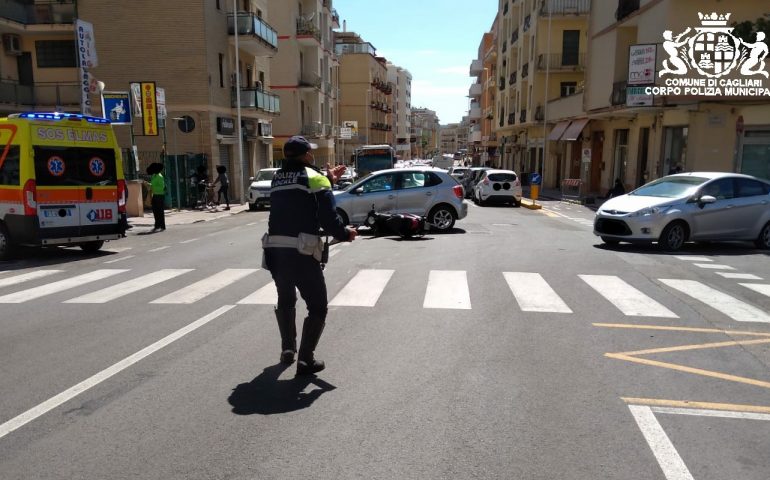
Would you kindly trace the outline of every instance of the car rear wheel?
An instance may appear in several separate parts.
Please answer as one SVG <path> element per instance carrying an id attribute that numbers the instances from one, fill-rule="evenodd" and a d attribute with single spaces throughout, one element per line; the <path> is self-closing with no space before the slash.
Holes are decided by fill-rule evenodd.
<path id="1" fill-rule="evenodd" d="M 755 241 L 756 248 L 765 249 L 770 249 L 770 221 L 762 228 L 758 237 Z"/>
<path id="2" fill-rule="evenodd" d="M 521 207 L 521 200 L 514 199 L 513 202 L 514 207 L 519 208 Z"/>
<path id="3" fill-rule="evenodd" d="M 83 251 L 88 252 L 95 252 L 99 250 L 103 247 L 104 243 L 104 241 L 90 241 L 92 242 L 87 242 L 80 245 L 80 247 Z"/>
<path id="4" fill-rule="evenodd" d="M 0 224 L 0 260 L 4 260 L 10 256 L 12 250 L 12 246 L 10 237 L 4 225 Z"/>
<path id="5" fill-rule="evenodd" d="M 680 221 L 676 221 L 667 225 L 664 229 L 658 241 L 660 249 L 667 251 L 675 251 L 680 249 L 683 245 L 687 238 L 687 225 Z"/>
<path id="6" fill-rule="evenodd" d="M 450 207 L 443 205 L 438 205 L 432 209 L 428 216 L 429 222 L 440 231 L 445 232 L 450 230 L 453 228 L 455 221 L 455 215 Z"/>

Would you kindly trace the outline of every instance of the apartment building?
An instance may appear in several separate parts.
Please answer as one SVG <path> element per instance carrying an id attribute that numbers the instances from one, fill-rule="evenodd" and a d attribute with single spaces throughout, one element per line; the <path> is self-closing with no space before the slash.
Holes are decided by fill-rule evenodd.
<path id="1" fill-rule="evenodd" d="M 410 137 L 410 142 L 412 146 L 412 158 L 417 159 L 422 159 L 431 158 L 440 152 L 440 126 L 439 119 L 435 111 L 425 108 L 413 108 L 412 111 Z"/>
<path id="2" fill-rule="evenodd" d="M 738 41 L 732 24 L 756 19 L 766 13 L 755 0 L 735 0 L 724 2 L 712 0 L 593 0 L 589 31 L 589 60 L 584 104 L 586 114 L 571 121 L 585 124 L 577 144 L 583 149 L 581 177 L 591 191 L 604 193 L 618 177 L 628 189 L 667 174 L 678 167 L 683 170 L 732 171 L 770 178 L 770 83 L 767 64 L 750 62 L 767 54 L 767 41 L 758 43 L 756 35 Z"/>
<path id="3" fill-rule="evenodd" d="M 238 2 L 237 22 L 230 2 L 223 0 L 170 0 L 162 2 L 139 0 L 130 3 L 118 0 L 4 0 L 0 12 L 0 34 L 3 40 L 3 50 L 0 56 L 0 115 L 21 111 L 81 111 L 80 72 L 76 47 L 74 22 L 76 17 L 93 24 L 94 42 L 99 64 L 88 69 L 91 78 L 103 83 L 105 91 L 128 91 L 130 82 L 153 82 L 165 91 L 165 122 L 160 118 L 158 136 L 144 136 L 141 119 L 135 118 L 133 126 L 115 126 L 129 177 L 143 172 L 146 165 L 154 161 L 165 161 L 172 195 L 180 197 L 179 204 L 187 204 L 187 178 L 197 165 L 205 165 L 212 176 L 216 165 L 226 165 L 231 182 L 231 197 L 241 198 L 249 178 L 260 168 L 271 164 L 272 122 L 280 112 L 279 98 L 265 89 L 271 80 L 269 58 L 277 52 L 277 33 L 268 23 L 267 0 L 242 0 Z M 99 91 L 91 91 L 87 97 L 93 105 L 93 115 L 101 114 Z M 242 127 L 237 126 L 237 82 L 240 87 Z M 130 26 L 116 30 L 116 19 L 132 19 Z M 138 162 L 131 162 L 131 145 L 137 146 Z M 238 152 L 238 131 L 242 133 L 242 154 Z M 236 23 L 238 35 L 238 59 L 236 63 Z"/>
<path id="4" fill-rule="evenodd" d="M 364 40 L 356 32 L 336 32 L 335 44 L 336 52 L 340 59 L 339 75 L 340 83 L 340 118 L 343 125 L 356 125 L 357 135 L 344 142 L 344 158 L 349 161 L 356 147 L 369 144 L 393 144 L 393 127 L 390 119 L 393 111 L 391 98 L 394 92 L 394 84 L 388 81 L 387 59 L 376 55 L 376 50 L 372 44 Z"/>
<path id="5" fill-rule="evenodd" d="M 399 158 L 404 160 L 411 159 L 410 131 L 411 126 L 410 122 L 411 114 L 411 83 L 412 77 L 408 70 L 387 62 L 388 82 L 395 86 L 394 92 L 392 96 L 392 104 L 391 125 L 393 134 L 394 146 L 396 153 Z"/>
<path id="6" fill-rule="evenodd" d="M 497 19 L 497 96 L 494 114 L 494 129 L 499 142 L 501 167 L 513 169 L 520 173 L 539 172 L 543 174 L 545 186 L 555 186 L 569 174 L 563 170 L 563 157 L 571 152 L 563 145 L 556 143 L 551 131 L 565 119 L 577 116 L 582 113 L 582 98 L 579 93 L 583 90 L 588 42 L 588 15 L 591 9 L 591 0 L 500 0 Z M 590 50 L 597 55 L 604 55 L 600 50 Z M 484 66 L 478 61 L 476 71 Z"/>
<path id="7" fill-rule="evenodd" d="M 469 90 L 470 103 L 469 117 L 471 124 L 469 134 L 469 155 L 471 156 L 473 165 L 500 165 L 499 158 L 497 136 L 493 128 L 494 113 L 497 95 L 497 49 L 498 21 L 496 17 L 491 30 L 483 35 L 478 50 L 477 58 L 471 62 L 470 75 L 476 77 Z"/>
<path id="8" fill-rule="evenodd" d="M 279 94 L 281 105 L 281 116 L 274 121 L 274 159 L 283 159 L 283 145 L 291 136 L 301 134 L 320 147 L 314 153 L 318 164 L 336 161 L 335 140 L 338 135 L 339 115 L 339 87 L 338 70 L 339 62 L 334 50 L 334 28 L 339 28 L 339 16 L 333 8 L 331 0 L 301 0 L 289 2 L 282 0 L 268 0 L 271 13 L 270 22 L 279 33 L 279 49 L 271 61 L 271 89 Z"/>
<path id="9" fill-rule="evenodd" d="M 452 123 L 440 126 L 440 154 L 455 154 L 458 150 L 458 132 L 461 127 L 460 123 Z"/>

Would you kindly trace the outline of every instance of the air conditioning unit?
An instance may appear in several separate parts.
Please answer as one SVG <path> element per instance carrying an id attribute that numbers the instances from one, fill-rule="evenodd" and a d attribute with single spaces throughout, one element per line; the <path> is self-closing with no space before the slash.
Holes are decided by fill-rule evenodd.
<path id="1" fill-rule="evenodd" d="M 4 52 L 8 55 L 18 56 L 22 54 L 21 49 L 21 41 L 19 35 L 13 34 L 2 34 L 2 40 Z"/>

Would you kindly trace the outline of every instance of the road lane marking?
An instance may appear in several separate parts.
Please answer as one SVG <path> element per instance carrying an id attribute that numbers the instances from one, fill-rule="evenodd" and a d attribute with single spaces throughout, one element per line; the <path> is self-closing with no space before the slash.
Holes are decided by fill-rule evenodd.
<path id="1" fill-rule="evenodd" d="M 58 273 L 63 272 L 63 270 L 39 270 L 0 279 L 0 288 L 25 282 L 36 279 L 41 278 Z"/>
<path id="2" fill-rule="evenodd" d="M 652 411 L 650 406 L 628 405 L 629 408 L 636 422 L 659 464 L 667 480 L 694 480 L 694 479 Z"/>
<path id="3" fill-rule="evenodd" d="M 593 323 L 592 325 L 597 327 L 634 329 L 651 330 L 678 331 L 685 332 L 708 333 L 719 333 L 729 335 L 740 335 L 757 336 L 770 337 L 770 333 L 750 332 L 744 331 L 728 330 L 708 328 L 683 327 L 652 325 L 628 324 L 619 324 Z"/>
<path id="4" fill-rule="evenodd" d="M 721 312 L 736 321 L 745 322 L 757 322 L 770 323 L 770 314 L 769 314 L 758 308 L 696 281 L 686 280 L 664 279 L 660 279 L 661 282 Z"/>
<path id="5" fill-rule="evenodd" d="M 636 351 L 622 352 L 624 355 L 633 356 L 645 355 L 696 350 L 723 348 L 726 347 L 742 345 L 753 345 L 770 343 L 770 338 L 763 338 L 763 339 L 717 342 L 700 344 L 684 345 L 669 347 L 665 347 L 650 349 Z"/>
<path id="6" fill-rule="evenodd" d="M 643 405 L 654 407 L 671 407 L 683 409 L 687 408 L 704 409 L 713 411 L 718 410 L 736 412 L 759 413 L 770 414 L 770 406 L 760 406 L 740 404 L 714 403 L 709 402 L 687 401 L 682 401 L 662 399 L 653 399 L 626 397 L 621 397 L 624 402 L 632 404 Z"/>
<path id="7" fill-rule="evenodd" d="M 170 248 L 170 246 L 163 246 L 153 249 L 152 249 L 147 252 L 153 253 L 151 252 L 156 252 L 164 250 Z"/>
<path id="8" fill-rule="evenodd" d="M 753 280 L 763 280 L 763 278 L 752 274 L 733 273 L 727 272 L 715 272 L 716 274 L 721 276 L 727 279 Z"/>
<path id="9" fill-rule="evenodd" d="M 770 414 L 762 413 L 735 412 L 703 409 L 683 409 L 667 407 L 649 407 L 655 413 L 679 415 L 687 415 L 705 417 L 752 420 L 770 421 Z"/>
<path id="10" fill-rule="evenodd" d="M 103 250 L 103 252 L 108 253 L 112 252 L 113 253 L 120 253 L 131 250 L 134 248 L 132 247 L 112 247 L 114 248 L 110 248 Z"/>
<path id="11" fill-rule="evenodd" d="M 395 270 L 387 270 L 365 269 L 359 271 L 334 298 L 329 304 L 329 306 L 351 306 L 374 307 L 393 274 Z"/>
<path id="12" fill-rule="evenodd" d="M 226 269 L 213 275 L 170 294 L 150 302 L 152 304 L 190 304 L 198 301 L 242 279 L 249 275 L 258 271 L 258 269 Z"/>
<path id="13" fill-rule="evenodd" d="M 572 313 L 572 311 L 553 289 L 549 285 L 540 274 L 535 273 L 517 272 L 503 272 L 503 275 L 519 306 L 522 311 L 564 313 Z"/>
<path id="14" fill-rule="evenodd" d="M 192 269 L 163 269 L 125 282 L 91 293 L 65 301 L 64 303 L 93 303 L 91 304 L 105 303 L 174 278 L 185 273 L 192 271 Z"/>
<path id="15" fill-rule="evenodd" d="M 704 262 L 712 262 L 713 260 L 709 258 L 700 256 L 675 256 L 673 257 L 683 261 Z"/>
<path id="16" fill-rule="evenodd" d="M 115 275 L 129 271 L 124 269 L 102 269 L 80 275 L 56 282 L 10 294 L 0 297 L 0 303 L 22 303 L 31 300 L 77 287 L 92 282 L 105 279 Z"/>
<path id="17" fill-rule="evenodd" d="M 738 283 L 741 285 L 754 291 L 764 295 L 770 297 L 770 284 L 758 284 L 742 283 Z"/>
<path id="18" fill-rule="evenodd" d="M 623 313 L 628 316 L 638 316 L 672 318 L 678 318 L 678 316 L 667 308 L 643 293 L 616 276 L 600 275 L 580 275 L 578 276 L 598 293 L 613 304 Z"/>
<path id="19" fill-rule="evenodd" d="M 235 305 L 225 305 L 211 313 L 176 331 L 156 342 L 66 390 L 44 402 L 0 425 L 0 439 L 5 436 L 95 386 L 101 383 L 168 345 L 201 327 L 232 309 Z"/>
<path id="20" fill-rule="evenodd" d="M 135 257 L 135 255 L 126 255 L 128 256 L 122 257 L 117 259 L 104 262 L 106 264 L 111 264 L 130 259 Z"/>
<path id="21" fill-rule="evenodd" d="M 340 250 L 336 249 L 329 252 L 329 256 L 330 258 L 334 256 L 340 252 Z"/>
<path id="22" fill-rule="evenodd" d="M 715 270 L 735 270 L 735 268 L 727 265 L 717 264 L 694 263 L 693 265 L 699 267 L 699 268 Z"/>
<path id="23" fill-rule="evenodd" d="M 277 290 L 274 282 L 272 281 L 252 294 L 237 302 L 237 304 L 262 305 L 277 305 Z"/>
<path id="24" fill-rule="evenodd" d="M 253 222 L 246 224 L 246 226 L 252 226 L 257 225 L 258 222 Z"/>
<path id="25" fill-rule="evenodd" d="M 430 270 L 428 282 L 424 299 L 423 308 L 442 309 L 471 309 L 471 304 L 466 271 L 448 271 Z"/>
<path id="26" fill-rule="evenodd" d="M 194 239 L 190 239 L 183 241 L 178 242 L 181 244 L 186 244 L 194 242 L 200 239 L 198 238 L 192 238 Z"/>

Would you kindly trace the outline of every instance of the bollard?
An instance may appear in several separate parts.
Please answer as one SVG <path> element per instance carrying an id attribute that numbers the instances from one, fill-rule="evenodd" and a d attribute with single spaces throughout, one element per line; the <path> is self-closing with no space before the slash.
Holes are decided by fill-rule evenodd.
<path id="1" fill-rule="evenodd" d="M 539 196 L 539 185 L 535 184 L 534 184 L 530 186 L 530 196 L 533 201 L 537 200 Z"/>

